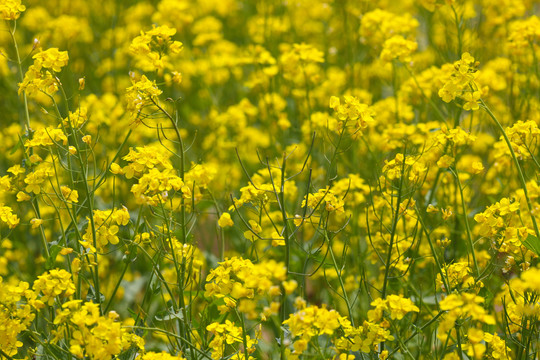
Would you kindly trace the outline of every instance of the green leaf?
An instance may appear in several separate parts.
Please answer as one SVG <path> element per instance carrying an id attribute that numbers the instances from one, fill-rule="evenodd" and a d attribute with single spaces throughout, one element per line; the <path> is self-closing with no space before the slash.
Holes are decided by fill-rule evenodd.
<path id="1" fill-rule="evenodd" d="M 49 256 L 47 260 L 46 261 L 45 268 L 46 270 L 50 270 L 54 268 L 55 266 L 57 256 L 63 248 L 59 246 L 55 244 L 56 245 L 51 246 L 49 250 Z"/>
<path id="2" fill-rule="evenodd" d="M 536 236 L 529 234 L 527 238 L 524 240 L 522 242 L 525 247 L 540 256 L 540 241 Z"/>
<path id="3" fill-rule="evenodd" d="M 10 153 L 10 155 L 12 155 L 16 153 L 17 151 L 18 150 L 22 147 L 23 143 L 22 144 L 22 139 L 20 139 L 13 148 Z"/>
<path id="4" fill-rule="evenodd" d="M 176 319 L 182 320 L 184 319 L 183 314 L 181 310 L 178 310 L 176 313 L 173 308 L 169 308 L 169 309 L 165 311 L 159 312 L 155 315 L 155 320 L 160 322 L 164 321 L 168 321 Z"/>

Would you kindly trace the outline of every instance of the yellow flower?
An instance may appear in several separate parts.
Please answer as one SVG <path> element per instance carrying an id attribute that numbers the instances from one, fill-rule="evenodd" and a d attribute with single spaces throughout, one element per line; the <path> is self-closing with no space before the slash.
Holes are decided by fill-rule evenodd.
<path id="1" fill-rule="evenodd" d="M 232 227 L 234 224 L 229 213 L 228 212 L 224 212 L 218 221 L 218 225 L 222 228 Z"/>
<path id="2" fill-rule="evenodd" d="M 68 186 L 61 186 L 60 190 L 65 200 L 68 201 L 75 203 L 79 202 L 78 201 L 78 192 L 79 191 L 70 189 Z"/>
<path id="3" fill-rule="evenodd" d="M 74 250 L 71 248 L 63 248 L 60 252 L 61 255 L 67 255 L 73 252 Z"/>
<path id="4" fill-rule="evenodd" d="M 440 168 L 446 168 L 450 167 L 453 163 L 454 162 L 454 158 L 448 155 L 443 155 L 437 162 L 437 166 Z"/>
<path id="5" fill-rule="evenodd" d="M 51 306 L 55 301 L 57 297 L 69 298 L 73 294 L 75 293 L 75 286 L 72 280 L 70 273 L 62 269 L 54 269 L 39 276 L 37 280 L 34 282 L 33 289 L 37 294 L 41 293 L 42 297 L 41 300 Z"/>
<path id="6" fill-rule="evenodd" d="M 16 214 L 13 214 L 11 208 L 0 203 L 0 222 L 7 224 L 10 229 L 14 228 L 18 225 L 20 220 L 19 219 Z"/>
<path id="7" fill-rule="evenodd" d="M 448 208 L 446 209 L 442 209 L 442 217 L 445 221 L 452 217 L 454 214 L 452 208 Z"/>
<path id="8" fill-rule="evenodd" d="M 478 101 L 480 100 L 481 96 L 481 92 L 479 91 L 475 91 L 473 92 L 466 92 L 461 96 L 463 100 L 465 100 L 463 107 L 464 110 L 477 110 L 479 109 L 479 105 Z"/>
<path id="9" fill-rule="evenodd" d="M 34 154 L 29 157 L 30 162 L 34 164 L 37 163 L 42 162 L 43 160 L 39 155 L 35 154 Z"/>
<path id="10" fill-rule="evenodd" d="M 20 202 L 27 201 L 31 199 L 31 196 L 30 196 L 24 192 L 23 191 L 19 191 L 16 196 L 17 197 L 17 201 Z"/>
<path id="11" fill-rule="evenodd" d="M 35 59 L 34 63 L 39 69 L 42 67 L 48 69 L 50 69 L 55 72 L 60 72 L 62 68 L 67 65 L 69 59 L 67 51 L 59 51 L 58 48 L 50 48 L 34 55 L 32 58 Z"/>
<path id="12" fill-rule="evenodd" d="M 288 295 L 292 294 L 297 287 L 298 287 L 298 283 L 293 279 L 294 280 L 286 281 L 282 282 L 282 284 L 286 294 Z"/>
<path id="13" fill-rule="evenodd" d="M 26 8 L 23 4 L 22 6 L 20 0 L 2 0 L 0 3 L 0 19 L 9 20 L 15 20 L 19 18 L 21 12 L 25 12 Z"/>
<path id="14" fill-rule="evenodd" d="M 482 163 L 483 162 L 477 161 L 472 163 L 472 167 L 474 174 L 478 174 L 484 171 L 485 168 L 484 167 Z"/>
<path id="15" fill-rule="evenodd" d="M 32 229 L 35 229 L 42 225 L 43 221 L 42 219 L 34 218 L 30 220 L 31 225 Z"/>
<path id="16" fill-rule="evenodd" d="M 272 234 L 272 243 L 271 243 L 273 247 L 284 246 L 286 245 L 284 237 L 275 231 Z"/>
<path id="17" fill-rule="evenodd" d="M 123 174 L 123 171 L 121 167 L 116 163 L 111 163 L 110 168 L 111 173 L 112 173 L 116 175 L 121 174 L 119 175 Z"/>
<path id="18" fill-rule="evenodd" d="M 13 167 L 8 168 L 8 172 L 12 173 L 15 176 L 19 175 L 17 174 L 21 174 L 25 173 L 25 169 L 21 167 L 21 166 L 17 164 L 18 165 L 11 166 Z"/>
<path id="19" fill-rule="evenodd" d="M 416 50 L 418 46 L 416 42 L 405 39 L 402 35 L 396 35 L 385 41 L 383 45 L 383 49 L 380 55 L 381 60 L 385 62 L 389 62 L 393 60 L 393 59 L 397 59 L 403 62 L 409 62 L 411 59 L 410 55 Z"/>

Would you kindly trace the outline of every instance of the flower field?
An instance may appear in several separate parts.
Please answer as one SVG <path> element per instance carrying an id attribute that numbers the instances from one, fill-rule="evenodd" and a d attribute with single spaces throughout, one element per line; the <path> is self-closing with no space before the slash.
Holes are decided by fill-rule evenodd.
<path id="1" fill-rule="evenodd" d="M 540 359 L 540 17 L 539 0 L 203 0 L 0 0 L 0 307 L 0 360 L 136 360 L 259 359 L 413 360 Z"/>

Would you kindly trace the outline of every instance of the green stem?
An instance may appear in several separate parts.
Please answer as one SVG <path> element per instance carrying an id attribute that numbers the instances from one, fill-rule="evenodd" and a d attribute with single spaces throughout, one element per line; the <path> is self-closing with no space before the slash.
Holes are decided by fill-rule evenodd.
<path id="1" fill-rule="evenodd" d="M 458 43 L 457 56 L 460 57 L 462 53 L 462 38 L 461 25 L 461 21 L 454 6 L 453 5 L 451 6 L 453 13 L 457 31 Z"/>
<path id="2" fill-rule="evenodd" d="M 167 335 L 172 337 L 177 338 L 185 342 L 188 340 L 178 335 L 159 328 L 152 327 L 134 326 L 126 326 L 126 328 L 138 329 L 143 330 L 156 332 L 160 332 Z M 212 357 L 210 356 L 205 352 L 197 348 L 194 344 L 190 343 L 189 343 L 191 348 L 192 348 L 197 352 L 203 356 L 205 358 L 212 360 Z"/>
<path id="3" fill-rule="evenodd" d="M 450 290 L 450 288 L 447 280 L 442 270 L 442 265 L 439 260 L 429 233 L 423 220 L 422 221 L 422 216 L 417 206 L 416 207 L 416 212 L 418 216 L 418 219 L 425 234 L 438 270 L 441 277 L 441 281 L 442 281 L 448 293 Z"/>
<path id="4" fill-rule="evenodd" d="M 13 42 L 16 58 L 17 65 L 18 67 L 19 79 L 21 83 L 24 81 L 24 77 L 22 67 L 22 63 L 18 46 L 15 36 L 16 26 L 16 21 L 14 21 L 14 25 L 12 30 L 10 26 L 8 31 Z M 22 91 L 23 99 L 25 118 L 24 116 L 25 123 L 21 122 L 21 128 L 27 127 L 25 130 L 27 134 L 29 140 L 31 140 L 32 136 L 30 124 L 30 118 L 28 105 L 28 101 L 26 91 Z M 44 226 L 40 225 L 40 232 L 43 245 L 47 258 L 49 257 L 49 252 L 46 238 L 43 227 Z M 41 218 L 40 210 L 38 201 L 33 195 L 32 203 L 37 217 Z M 33 149 L 34 148 L 30 147 L 29 151 L 31 156 L 33 153 Z"/>
<path id="5" fill-rule="evenodd" d="M 355 326 L 352 311 L 352 307 L 348 297 L 342 277 L 341 272 L 338 268 L 336 259 L 326 230 L 324 232 L 324 236 L 327 243 L 328 244 L 329 252 L 331 256 L 333 263 L 333 265 L 339 280 L 340 286 L 342 290 L 343 294 L 343 298 L 346 304 L 348 311 L 350 320 L 353 327 Z"/>
<path id="6" fill-rule="evenodd" d="M 249 359 L 249 355 L 248 348 L 246 332 L 245 324 L 244 315 L 240 313 L 237 310 L 237 315 L 239 316 L 241 324 L 242 330 L 242 338 L 244 350 L 244 355 L 246 360 Z"/>
<path id="7" fill-rule="evenodd" d="M 398 190 L 398 194 L 396 207 L 390 236 L 390 240 L 386 262 L 384 265 L 385 267 L 385 274 L 383 282 L 383 286 L 381 295 L 382 299 L 385 299 L 387 294 L 387 286 L 390 272 L 390 268 L 392 252 L 394 244 L 395 236 L 399 219 L 400 206 L 402 197 L 402 193 L 404 184 L 405 172 L 406 154 L 405 147 L 403 155 L 403 162 L 401 172 L 400 184 Z"/>
<path id="8" fill-rule="evenodd" d="M 79 164 L 82 178 L 83 188 L 87 201 L 89 214 L 89 218 L 92 234 L 93 245 L 96 249 L 96 253 L 94 253 L 94 260 L 96 264 L 94 271 L 94 283 L 96 295 L 96 300 L 99 306 L 100 312 L 102 315 L 102 306 L 99 282 L 97 244 L 97 232 L 93 214 L 94 210 L 91 193 L 89 187 L 87 174 L 84 161 L 83 161 L 76 132 L 72 125 L 71 118 L 69 112 L 69 101 L 63 86 L 58 78 L 56 80 L 60 89 L 66 106 L 68 123 L 67 128 L 70 132 L 76 152 L 75 156 Z M 57 102 L 51 94 L 49 98 L 53 101 L 57 114 L 62 122 L 62 117 Z"/>
<path id="9" fill-rule="evenodd" d="M 461 338 L 460 329 L 461 325 L 457 323 L 457 321 L 456 320 L 455 329 L 456 329 L 457 343 L 458 354 L 461 360 L 463 360 L 462 342 Z"/>
<path id="10" fill-rule="evenodd" d="M 0 355 L 1 355 L 9 360 L 15 360 L 10 356 L 1 349 L 0 350 Z"/>
<path id="11" fill-rule="evenodd" d="M 509 150 L 514 163 L 516 166 L 518 173 L 518 177 L 522 187 L 528 208 L 531 219 L 537 239 L 540 239 L 540 231 L 537 224 L 533 211 L 532 203 L 528 192 L 524 175 L 522 169 L 516 156 L 510 141 L 504 129 L 501 124 L 486 104 L 483 99 L 479 99 L 484 109 L 492 119 L 500 130 Z"/>
<path id="12" fill-rule="evenodd" d="M 17 42 L 15 37 L 16 23 L 15 21 L 14 24 L 13 29 L 10 28 L 9 32 L 14 45 L 16 57 L 19 73 L 19 77 L 21 84 L 24 80 L 24 77 L 22 69 L 22 64 L 19 51 Z M 24 108 L 25 112 L 26 130 L 30 137 L 30 118 L 29 113 L 27 96 L 24 90 L 22 94 L 23 96 Z"/>
<path id="13" fill-rule="evenodd" d="M 465 204 L 464 196 L 463 192 L 463 188 L 460 181 L 459 176 L 456 170 L 449 168 L 449 169 L 456 179 L 456 183 L 460 192 L 461 201 L 464 220 L 466 228 L 467 237 L 471 253 L 473 260 L 476 277 L 478 277 L 480 273 L 478 264 L 475 253 L 474 244 L 472 238 L 472 234 L 469 223 L 467 214 L 467 210 Z"/>

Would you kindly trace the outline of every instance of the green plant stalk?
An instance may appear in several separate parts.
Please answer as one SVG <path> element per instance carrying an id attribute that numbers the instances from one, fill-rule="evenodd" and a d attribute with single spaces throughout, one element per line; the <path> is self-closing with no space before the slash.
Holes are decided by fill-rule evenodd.
<path id="1" fill-rule="evenodd" d="M 385 265 L 385 274 L 383 282 L 383 286 L 381 294 L 381 299 L 386 299 L 387 291 L 387 287 L 390 271 L 390 266 L 393 246 L 394 244 L 395 236 L 400 216 L 399 215 L 403 188 L 404 184 L 405 172 L 406 152 L 404 148 L 403 158 L 403 162 L 401 172 L 400 184 L 398 190 L 398 194 L 396 207 L 390 236 L 390 240 L 387 257 Z"/>
<path id="2" fill-rule="evenodd" d="M 285 208 L 285 194 L 284 194 L 286 163 L 286 156 L 284 153 L 283 158 L 281 172 L 281 179 L 280 190 L 279 195 L 282 219 L 284 224 L 284 230 L 283 228 L 285 242 L 286 252 L 285 265 L 288 273 L 290 269 L 290 246 L 289 231 L 288 220 Z"/>
<path id="3" fill-rule="evenodd" d="M 467 238 L 473 260 L 476 277 L 478 278 L 480 274 L 479 268 L 475 253 L 474 244 L 472 238 L 472 234 L 469 223 L 464 199 L 463 188 L 460 181 L 459 176 L 456 170 L 449 168 L 449 169 L 456 179 L 456 183 L 460 192 L 461 201 L 464 220 L 466 227 Z"/>
<path id="4" fill-rule="evenodd" d="M 458 354 L 461 360 L 463 360 L 462 342 L 460 333 L 460 329 L 461 325 L 456 322 L 455 325 L 457 340 L 457 344 Z"/>
<path id="5" fill-rule="evenodd" d="M 337 263 L 328 235 L 326 228 L 324 231 L 324 236 L 329 248 L 329 252 L 331 256 L 333 265 L 339 280 L 340 286 L 342 290 L 343 294 L 343 298 L 346 304 L 350 320 L 353 327 L 355 326 L 352 311 L 352 307 L 346 291 L 344 283 L 342 277 L 341 272 L 338 268 Z"/>
<path id="6" fill-rule="evenodd" d="M 400 123 L 399 109 L 397 85 L 397 77 L 396 64 L 396 60 L 393 60 L 391 64 L 392 64 L 392 86 L 395 103 L 395 113 L 396 123 Z"/>
<path id="7" fill-rule="evenodd" d="M 149 259 L 152 265 L 153 273 L 155 273 L 158 279 L 161 281 L 170 297 L 173 304 L 173 307 L 177 309 L 178 308 L 178 304 L 176 303 L 174 295 L 168 283 L 164 278 L 160 271 L 156 270 L 159 269 L 159 265 L 150 255 L 143 247 L 137 244 L 137 248 Z M 146 297 L 146 292 L 145 295 Z"/>
<path id="8" fill-rule="evenodd" d="M 180 169 L 180 177 L 183 183 L 185 179 L 185 154 L 183 142 L 178 126 L 178 112 L 176 112 L 176 121 L 155 99 L 151 99 L 152 103 L 170 120 L 178 140 L 179 145 Z M 180 280 L 178 285 L 180 294 L 179 299 L 179 303 L 184 319 L 187 323 L 187 318 L 186 307 L 184 301 L 184 286 L 186 266 L 186 260 L 184 256 L 181 263 Z M 182 192 L 181 203 L 181 211 L 180 224 L 182 235 L 182 243 L 187 244 L 186 221 L 185 199 Z M 187 329 L 184 336 L 189 340 L 188 343 L 192 358 L 195 358 L 194 350 L 191 341 L 190 333 Z M 170 235 L 170 227 L 169 229 L 169 237 Z"/>
<path id="9" fill-rule="evenodd" d="M 92 232 L 93 245 L 97 252 L 93 254 L 96 265 L 94 271 L 94 283 L 96 294 L 96 300 L 100 310 L 100 314 L 102 314 L 102 305 L 100 291 L 97 246 L 97 236 L 95 223 L 93 215 L 93 203 L 88 183 L 87 174 L 85 168 L 84 162 L 81 155 L 80 148 L 75 131 L 72 125 L 71 118 L 69 114 L 69 104 L 67 96 L 63 87 L 59 79 L 55 78 L 58 84 L 62 94 L 67 110 L 68 128 L 73 139 L 73 143 L 76 150 L 76 154 L 75 156 L 79 163 L 80 169 L 82 176 L 83 187 L 87 200 L 90 224 Z M 52 101 L 61 122 L 63 118 L 56 101 L 52 95 L 48 95 Z"/>
<path id="10" fill-rule="evenodd" d="M 116 283 L 115 288 L 114 288 L 109 300 L 105 307 L 104 312 L 105 315 L 108 311 L 119 288 L 122 281 L 129 266 L 129 262 L 127 262 L 124 267 L 120 276 L 117 282 Z"/>
<path id="11" fill-rule="evenodd" d="M 167 335 L 172 337 L 177 338 L 187 343 L 187 339 L 183 338 L 180 336 L 176 334 L 167 331 L 160 328 L 153 327 L 133 326 L 126 326 L 126 328 L 137 329 L 138 329 L 155 332 L 160 332 Z M 203 351 L 197 348 L 196 348 L 194 344 L 190 343 L 190 347 L 195 349 L 195 351 L 202 355 L 205 358 L 212 360 L 212 359 L 213 358 Z"/>
<path id="12" fill-rule="evenodd" d="M 311 115 L 312 111 L 310 97 L 310 90 L 308 78 L 305 69 L 304 63 L 302 62 L 301 66 L 303 74 L 305 86 L 305 94 L 307 109 L 308 111 L 307 118 L 309 122 L 310 128 L 310 132 L 313 132 L 312 128 Z M 298 126 L 299 130 L 300 126 Z"/>
<path id="13" fill-rule="evenodd" d="M 441 311 L 425 324 L 419 328 L 415 329 L 415 331 L 413 334 L 403 341 L 402 340 L 403 345 L 404 345 L 410 341 L 420 333 L 426 328 L 432 324 L 441 316 L 447 312 L 445 311 Z M 390 354 L 389 352 L 388 358 L 391 359 L 394 354 L 398 351 L 398 348 L 395 348 Z"/>
<path id="14" fill-rule="evenodd" d="M 343 139 L 346 128 L 346 121 L 344 121 L 343 127 L 339 135 L 338 141 L 329 164 L 329 169 L 326 176 L 325 182 L 328 184 L 328 182 L 332 179 L 334 175 L 333 173 L 334 163 L 336 159 L 338 152 L 338 150 L 340 146 Z M 336 171 L 337 173 L 337 168 Z"/>
<path id="15" fill-rule="evenodd" d="M 398 342 L 398 346 L 397 348 L 401 349 L 402 352 L 407 355 L 413 360 L 417 359 L 412 355 L 412 354 L 409 349 L 405 346 L 405 344 L 403 340 L 402 341 L 400 336 L 395 336 L 397 337 L 394 339 Z M 396 335 L 399 333 L 399 329 L 397 329 L 395 323 L 391 323 L 392 327 Z"/>
<path id="16" fill-rule="evenodd" d="M 290 244 L 288 220 L 285 208 L 285 203 L 284 186 L 285 182 L 286 160 L 286 155 L 284 152 L 283 157 L 281 171 L 281 181 L 279 193 L 276 194 L 281 212 L 282 219 L 284 226 L 283 231 L 283 235 L 285 243 L 285 266 L 288 275 L 290 271 Z M 281 287 L 282 296 L 281 294 L 280 321 L 280 340 L 281 359 L 285 360 L 285 336 L 283 328 L 281 326 L 287 314 L 286 305 L 286 293 L 282 285 Z M 270 169 L 268 174 L 272 177 Z M 273 179 L 271 184 L 274 184 Z"/>
<path id="17" fill-rule="evenodd" d="M 49 251 L 47 239 L 45 234 L 43 225 L 39 225 L 40 232 L 40 236 L 43 248 L 47 257 L 48 259 L 50 255 Z M 32 197 L 33 198 L 31 202 L 32 207 L 37 218 L 41 219 L 40 209 L 39 206 L 37 198 L 34 194 Z"/>
<path id="18" fill-rule="evenodd" d="M 21 84 L 24 80 L 22 68 L 22 64 L 19 51 L 17 42 L 15 36 L 16 25 L 16 21 L 14 21 L 13 29 L 9 29 L 9 33 L 13 42 L 14 46 L 19 73 L 19 77 Z M 22 94 L 23 96 L 24 109 L 25 113 L 26 129 L 30 137 L 30 118 L 29 113 L 27 96 L 24 90 Z"/>
<path id="19" fill-rule="evenodd" d="M 1 355 L 9 360 L 14 360 L 13 358 L 6 353 L 1 349 L 0 350 L 0 355 Z"/>
<path id="20" fill-rule="evenodd" d="M 423 221 L 419 210 L 417 206 L 416 207 L 416 211 L 422 228 L 425 234 L 432 253 L 434 259 L 442 281 L 447 291 L 450 291 L 450 288 L 447 279 L 444 274 L 442 270 L 442 266 L 439 260 L 432 242 L 431 238 Z"/>
<path id="21" fill-rule="evenodd" d="M 18 46 L 15 36 L 16 26 L 16 21 L 14 21 L 14 25 L 12 29 L 8 24 L 9 29 L 9 33 L 13 43 L 15 52 L 17 65 L 18 67 L 19 79 L 21 83 L 24 81 L 24 77 L 22 67 L 22 63 Z M 29 139 L 32 139 L 32 136 L 30 124 L 30 118 L 28 105 L 28 101 L 26 91 L 22 91 L 23 101 L 23 105 L 25 117 L 24 118 L 25 122 L 21 121 L 21 128 L 26 127 L 26 132 Z M 43 247 L 46 254 L 47 258 L 49 257 L 49 252 L 46 238 L 43 227 L 44 226 L 40 225 L 40 233 Z M 40 210 L 39 206 L 38 201 L 33 195 L 31 203 L 32 203 L 35 213 L 38 218 L 41 218 Z M 31 155 L 33 153 L 33 149 L 31 148 L 29 149 Z"/>
<path id="22" fill-rule="evenodd" d="M 452 4 L 451 8 L 453 12 L 457 32 L 458 40 L 457 56 L 460 57 L 462 53 L 462 45 L 463 41 L 462 40 L 461 21 L 454 6 Z"/>
<path id="23" fill-rule="evenodd" d="M 518 173 L 519 180 L 521 184 L 529 211 L 531 219 L 537 239 L 540 239 L 540 231 L 537 222 L 533 213 L 533 209 L 529 194 L 527 189 L 524 175 L 522 169 L 516 156 L 510 141 L 504 129 L 501 124 L 493 113 L 486 104 L 483 99 L 480 99 L 480 102 L 485 110 L 495 123 L 499 129 L 506 143 L 509 150 L 514 163 L 516 166 Z"/>
<path id="24" fill-rule="evenodd" d="M 166 234 L 172 256 L 175 269 L 177 275 L 177 279 L 179 292 L 179 297 L 180 305 L 177 305 L 174 301 L 174 310 L 175 312 L 179 310 L 179 306 L 181 308 L 185 319 L 185 310 L 183 304 L 183 277 L 182 275 L 184 271 L 181 267 L 180 263 L 177 258 L 175 250 L 171 233 L 171 226 L 166 220 L 165 222 L 167 233 Z M 179 329 L 181 336 L 186 337 L 185 333 L 184 325 L 180 319 L 178 319 L 178 323 Z M 165 210 L 161 202 L 161 209 L 165 218 L 166 216 L 167 218 Z M 172 218 L 172 216 L 168 218 Z"/>
<path id="25" fill-rule="evenodd" d="M 238 310 L 237 309 L 237 314 L 240 319 L 242 330 L 242 340 L 244 349 L 244 353 L 245 359 L 249 359 L 249 355 L 247 343 L 246 329 L 245 324 L 244 315 L 238 312 Z"/>
<path id="26" fill-rule="evenodd" d="M 79 241 L 82 240 L 82 236 L 80 232 L 78 227 L 76 226 L 77 222 L 76 220 L 77 212 L 75 208 L 75 204 L 71 203 L 71 207 L 69 207 L 70 203 L 69 204 L 67 200 L 60 196 L 61 190 L 59 194 L 55 191 L 56 195 L 63 200 L 72 223 L 74 229 L 77 236 L 77 250 L 81 255 L 83 252 L 82 246 Z M 56 165 L 56 161 L 54 161 L 54 156 L 52 151 L 50 151 L 50 155 L 53 160 L 52 163 L 54 170 L 56 183 L 59 190 L 61 187 L 60 181 L 58 177 L 58 171 Z M 82 281 L 81 276 L 78 276 L 76 288 L 76 298 L 79 299 L 81 298 L 81 291 Z M 58 218 L 62 227 L 62 232 L 65 238 L 66 244 L 67 246 L 67 239 L 65 236 L 67 229 L 64 229 L 61 223 L 61 218 L 58 209 L 56 209 Z M 89 254 L 84 254 L 89 263 Z M 91 275 L 93 278 L 93 271 L 91 267 L 90 268 Z M 71 264 L 68 262 L 69 269 L 71 273 Z M 54 187 L 51 180 L 51 185 L 54 190 Z M 70 226 L 68 223 L 68 229 Z"/>
<path id="27" fill-rule="evenodd" d="M 446 123 L 446 119 L 445 117 L 430 97 L 429 99 L 420 85 L 414 73 L 406 66 L 407 65 L 402 63 L 405 68 L 406 69 L 420 91 L 423 97 L 428 101 L 431 106 L 435 111 L 441 120 Z"/>

